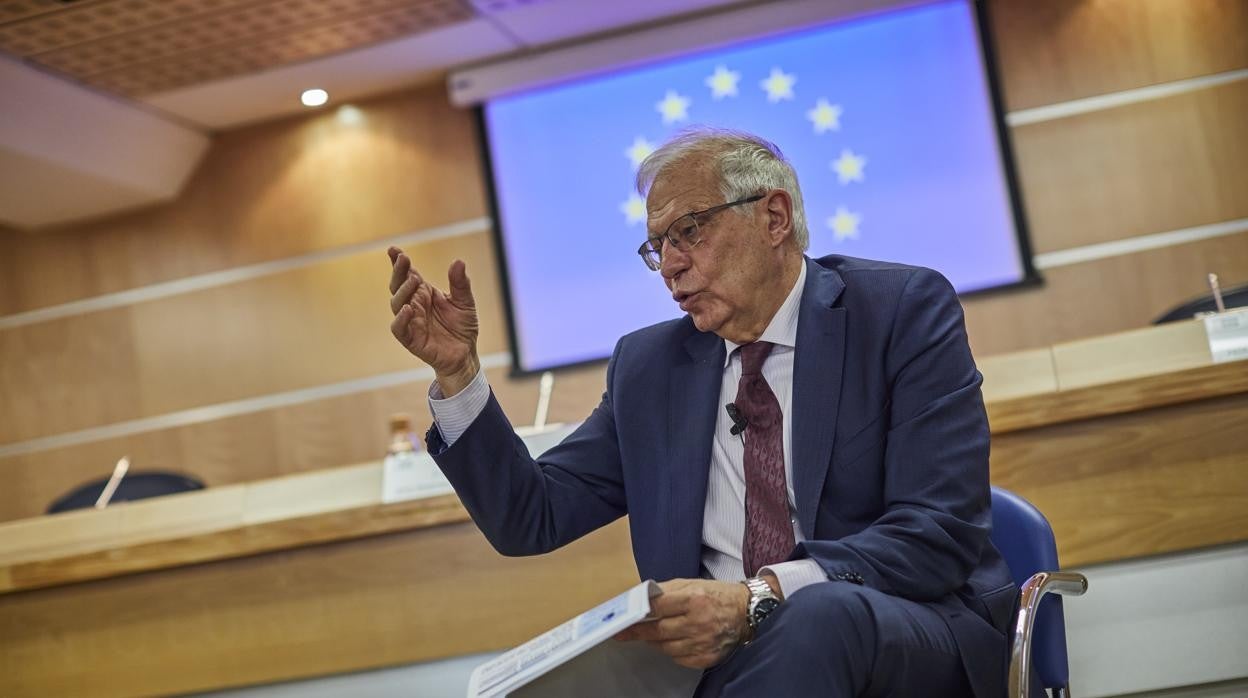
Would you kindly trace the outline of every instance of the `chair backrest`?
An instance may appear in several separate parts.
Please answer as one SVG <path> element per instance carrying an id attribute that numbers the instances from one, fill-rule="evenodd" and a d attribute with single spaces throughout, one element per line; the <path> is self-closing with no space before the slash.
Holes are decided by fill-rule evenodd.
<path id="1" fill-rule="evenodd" d="M 993 486 L 992 491 L 992 542 L 1003 556 L 1015 581 L 1020 587 L 1036 572 L 1059 570 L 1056 546 L 1051 527 L 1041 512 L 1026 500 L 1011 492 Z M 1032 635 L 1032 668 L 1046 689 L 1065 687 L 1068 683 L 1068 661 L 1061 598 L 1056 594 L 1048 594 L 1041 602 L 1037 612 Z"/>
<path id="2" fill-rule="evenodd" d="M 132 472 L 122 479 L 111 499 L 112 503 L 137 500 L 202 489 L 205 485 L 197 479 L 177 473 L 155 471 L 153 472 Z M 109 477 L 102 477 L 80 486 L 51 503 L 47 510 L 48 515 L 77 509 L 92 508 L 109 481 Z"/>

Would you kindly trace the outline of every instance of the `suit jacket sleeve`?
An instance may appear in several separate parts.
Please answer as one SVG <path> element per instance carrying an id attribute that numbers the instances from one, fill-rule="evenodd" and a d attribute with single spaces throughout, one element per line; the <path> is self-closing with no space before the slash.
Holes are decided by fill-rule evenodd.
<path id="1" fill-rule="evenodd" d="M 497 551 L 510 556 L 539 554 L 553 550 L 622 516 L 626 511 L 624 485 L 610 391 L 615 359 L 614 355 L 608 370 L 608 389 L 600 404 L 577 430 L 537 459 L 531 457 L 525 444 L 515 433 L 492 392 L 484 410 L 453 445 L 446 446 L 435 425 L 426 436 L 429 451 L 457 493 L 471 517 Z"/>
<path id="2" fill-rule="evenodd" d="M 883 454 L 883 514 L 864 530 L 836 540 L 811 540 L 799 545 L 793 557 L 813 557 L 832 578 L 861 583 L 891 594 L 918 600 L 938 599 L 961 588 L 975 568 L 990 531 L 990 499 L 988 473 L 989 431 L 980 388 L 982 379 L 974 364 L 966 337 L 962 310 L 952 286 L 940 275 L 929 270 L 917 270 L 908 280 L 899 297 L 892 330 L 883 359 L 890 384 L 889 427 Z"/>

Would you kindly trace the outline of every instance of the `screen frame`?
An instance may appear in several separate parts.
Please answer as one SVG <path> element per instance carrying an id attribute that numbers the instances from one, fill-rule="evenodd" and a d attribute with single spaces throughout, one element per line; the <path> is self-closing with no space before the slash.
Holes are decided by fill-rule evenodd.
<path id="1" fill-rule="evenodd" d="M 986 28 L 991 26 L 987 3 L 982 0 L 963 0 L 971 5 L 993 117 L 1002 171 L 1008 193 L 1022 275 L 1019 281 L 958 293 L 960 299 L 977 298 L 1032 289 L 1043 286 L 1044 278 L 1035 267 L 1029 229 L 1006 114 L 997 61 L 997 54 L 991 33 Z M 534 368 L 525 368 L 518 338 L 514 300 L 512 296 L 510 274 L 495 182 L 495 175 L 485 111 L 488 101 L 472 106 L 491 229 L 491 237 L 497 264 L 511 360 L 509 378 L 527 378 L 549 372 L 555 372 L 602 364 L 611 360 L 609 356 Z M 768 33 L 757 38 L 773 37 L 818 26 L 829 26 L 863 18 L 856 16 L 791 28 L 784 32 Z M 680 56 L 665 56 L 655 62 L 679 60 Z M 635 69 L 643 67 L 645 63 L 637 63 L 628 67 Z M 752 39 L 742 38 L 732 43 L 744 43 Z M 700 48 L 690 48 L 689 54 L 699 52 Z M 909 8 L 894 8 L 895 12 Z M 933 0 L 932 5 L 943 0 Z"/>

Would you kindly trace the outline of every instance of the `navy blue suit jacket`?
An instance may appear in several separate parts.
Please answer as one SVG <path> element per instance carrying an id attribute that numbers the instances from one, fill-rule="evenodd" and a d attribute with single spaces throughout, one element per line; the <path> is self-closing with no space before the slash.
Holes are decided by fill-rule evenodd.
<path id="1" fill-rule="evenodd" d="M 1004 695 L 1005 636 L 1017 595 L 1004 562 L 990 542 L 989 433 L 977 371 L 968 346 L 961 307 L 949 282 L 929 269 L 837 256 L 809 260 L 796 338 L 792 414 L 792 465 L 797 514 L 808 540 L 796 547 L 792 557 L 815 559 L 832 578 L 863 584 L 886 593 L 931 604 L 951 626 L 977 697 Z M 572 435 L 534 461 L 493 398 L 467 431 L 448 449 L 434 427 L 428 448 L 491 544 L 504 555 L 532 555 L 553 550 L 627 514 L 639 576 L 661 580 L 699 577 L 703 515 L 725 348 L 720 336 L 699 332 L 686 316 L 625 335 L 616 345 L 602 402 Z"/>

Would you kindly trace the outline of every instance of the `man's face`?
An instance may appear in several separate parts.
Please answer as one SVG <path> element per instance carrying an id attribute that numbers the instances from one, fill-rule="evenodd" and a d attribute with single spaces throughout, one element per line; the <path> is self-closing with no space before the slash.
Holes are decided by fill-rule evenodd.
<path id="1" fill-rule="evenodd" d="M 688 249 L 676 249 L 669 242 L 664 245 L 660 272 L 675 301 L 688 313 L 699 330 L 713 332 L 734 341 L 739 341 L 740 332 L 756 319 L 757 289 L 774 271 L 772 247 L 768 242 L 765 216 L 758 214 L 759 201 L 715 213 L 708 219 L 699 220 L 700 243 Z M 694 163 L 677 163 L 655 181 L 647 198 L 649 236 L 662 235 L 675 220 L 686 214 L 726 203 L 711 168 Z"/>

